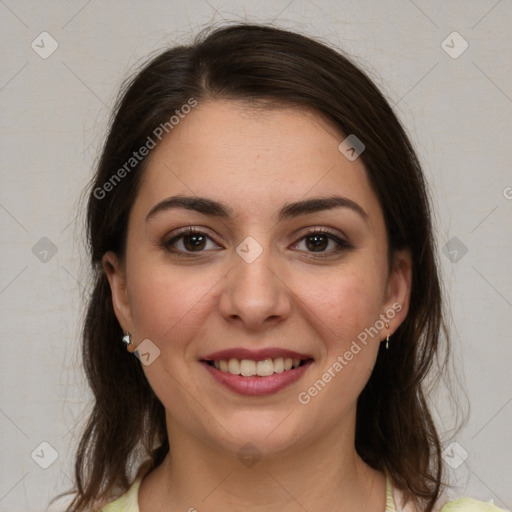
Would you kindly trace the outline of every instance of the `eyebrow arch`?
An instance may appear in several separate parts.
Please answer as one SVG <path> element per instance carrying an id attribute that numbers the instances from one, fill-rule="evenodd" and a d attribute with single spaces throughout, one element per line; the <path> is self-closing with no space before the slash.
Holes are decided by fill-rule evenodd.
<path id="1" fill-rule="evenodd" d="M 362 217 L 366 223 L 368 215 L 360 205 L 350 199 L 340 196 L 331 196 L 329 197 L 321 197 L 298 201 L 285 204 L 279 212 L 278 219 L 280 222 L 287 219 L 310 213 L 314 213 L 339 207 L 348 208 L 357 213 Z M 205 215 L 228 219 L 233 216 L 233 210 L 224 203 L 202 197 L 182 196 L 173 196 L 163 200 L 152 208 L 146 217 L 146 222 L 161 212 L 174 208 L 182 208 L 196 211 Z"/>
<path id="2" fill-rule="evenodd" d="M 339 207 L 348 208 L 360 215 L 366 223 L 368 216 L 364 209 L 359 204 L 348 198 L 340 196 L 331 196 L 329 197 L 325 197 L 313 198 L 296 202 L 288 203 L 280 210 L 278 218 L 280 222 L 286 219 L 297 217 L 304 214 L 315 213 L 320 211 L 333 209 Z"/>

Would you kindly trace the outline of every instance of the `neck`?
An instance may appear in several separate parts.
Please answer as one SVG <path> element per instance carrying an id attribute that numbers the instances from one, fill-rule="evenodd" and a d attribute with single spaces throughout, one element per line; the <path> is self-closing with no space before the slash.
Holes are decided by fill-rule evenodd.
<path id="1" fill-rule="evenodd" d="M 172 512 L 176 510 L 209 512 L 221 509 L 226 512 L 238 511 L 244 508 L 256 512 L 284 512 L 332 510 L 343 512 L 358 510 L 381 512 L 385 509 L 385 476 L 366 465 L 355 451 L 353 431 L 343 435 L 338 428 L 305 446 L 293 446 L 274 454 L 265 455 L 259 459 L 248 457 L 250 450 L 238 456 L 216 445 L 210 444 L 173 424 L 169 429 L 171 452 L 162 464 L 143 480 L 139 492 L 139 502 L 140 512 L 155 511 Z"/>

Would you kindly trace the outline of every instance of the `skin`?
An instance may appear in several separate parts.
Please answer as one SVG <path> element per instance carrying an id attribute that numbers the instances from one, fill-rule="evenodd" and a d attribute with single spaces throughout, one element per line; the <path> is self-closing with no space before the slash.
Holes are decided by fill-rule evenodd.
<path id="1" fill-rule="evenodd" d="M 361 510 L 380 512 L 385 509 L 385 476 L 366 465 L 354 450 L 356 400 L 371 375 L 380 343 L 400 325 L 407 313 L 411 282 L 411 260 L 406 250 L 395 254 L 391 272 L 388 268 L 386 231 L 381 206 L 369 183 L 361 158 L 351 162 L 337 149 L 344 136 L 318 114 L 301 108 L 252 108 L 238 101 L 216 100 L 198 104 L 151 153 L 141 186 L 130 214 L 125 258 L 107 252 L 102 263 L 110 281 L 115 312 L 122 328 L 131 333 L 135 345 L 149 338 L 162 352 L 144 371 L 153 389 L 165 407 L 172 456 L 142 480 L 139 495 L 140 512 L 187 510 L 209 511 L 220 510 L 282 511 Z M 280 347 L 312 355 L 314 362 L 301 379 L 273 395 L 261 397 L 241 396 L 219 385 L 198 361 L 212 351 L 237 347 L 251 348 Z M 296 398 L 323 375 L 360 334 L 396 303 L 403 307 L 394 317 L 306 406 Z M 234 211 L 231 218 L 218 218 L 182 208 L 164 210 L 145 220 L 152 208 L 169 196 L 202 196 L 225 203 Z M 276 214 L 285 203 L 334 195 L 347 197 L 364 209 L 365 217 L 345 206 L 279 221 Z M 163 245 L 184 226 L 193 226 L 210 236 L 198 252 L 181 237 L 172 247 L 191 256 L 179 257 Z M 335 253 L 336 242 L 325 239 L 319 253 L 306 236 L 313 228 L 328 229 L 351 245 Z M 264 251 L 254 262 L 246 263 L 235 250 L 248 235 L 254 238 Z M 250 441 L 263 457 L 249 468 L 236 455 Z"/>

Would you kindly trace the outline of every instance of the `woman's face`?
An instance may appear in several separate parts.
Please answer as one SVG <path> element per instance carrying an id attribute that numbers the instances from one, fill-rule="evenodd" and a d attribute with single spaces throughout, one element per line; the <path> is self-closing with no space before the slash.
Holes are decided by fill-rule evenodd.
<path id="1" fill-rule="evenodd" d="M 406 253 L 398 253 L 391 274 L 388 269 L 386 233 L 382 210 L 367 178 L 361 158 L 349 161 L 338 148 L 344 137 L 318 115 L 299 108 L 255 110 L 235 100 L 199 103 L 152 152 L 130 216 L 125 259 L 120 263 L 111 252 L 103 258 L 110 282 L 116 314 L 123 329 L 130 332 L 135 346 L 144 342 L 139 351 L 145 374 L 167 412 L 168 429 L 236 452 L 249 442 L 266 454 L 317 440 L 331 433 L 351 435 L 355 420 L 356 401 L 372 372 L 380 342 L 396 329 L 407 313 L 411 267 Z"/>

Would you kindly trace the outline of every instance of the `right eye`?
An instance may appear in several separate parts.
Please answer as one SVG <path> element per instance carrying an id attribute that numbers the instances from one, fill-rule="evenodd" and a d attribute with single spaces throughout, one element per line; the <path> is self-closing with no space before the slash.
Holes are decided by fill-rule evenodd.
<path id="1" fill-rule="evenodd" d="M 192 227 L 188 227 L 175 234 L 162 242 L 163 247 L 170 252 L 179 256 L 189 257 L 194 255 L 192 253 L 201 253 L 207 250 L 218 250 L 220 247 L 214 243 L 210 236 L 196 228 Z M 214 246 L 209 248 L 208 247 L 209 241 Z"/>

